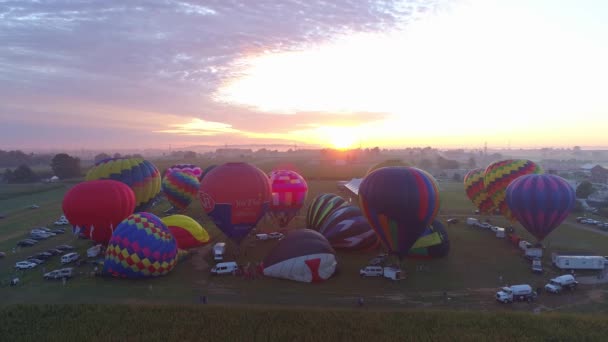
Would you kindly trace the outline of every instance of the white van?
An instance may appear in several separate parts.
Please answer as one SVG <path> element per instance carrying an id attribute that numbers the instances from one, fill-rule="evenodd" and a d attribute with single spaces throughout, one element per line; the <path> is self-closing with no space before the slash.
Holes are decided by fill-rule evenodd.
<path id="1" fill-rule="evenodd" d="M 231 274 L 235 273 L 238 269 L 238 266 L 236 262 L 232 261 L 233 262 L 224 262 L 216 264 L 211 270 L 211 274 L 215 275 L 226 274 Z"/>
<path id="2" fill-rule="evenodd" d="M 223 260 L 225 249 L 226 244 L 223 242 L 219 242 L 215 244 L 213 248 L 214 258 L 215 261 L 219 261 Z"/>
<path id="3" fill-rule="evenodd" d="M 367 266 L 364 268 L 360 269 L 360 276 L 382 276 L 383 274 L 383 267 L 381 266 Z"/>
<path id="4" fill-rule="evenodd" d="M 66 264 L 74 261 L 78 259 L 79 258 L 79 254 L 74 252 L 63 255 L 61 258 L 61 262 L 62 264 Z"/>

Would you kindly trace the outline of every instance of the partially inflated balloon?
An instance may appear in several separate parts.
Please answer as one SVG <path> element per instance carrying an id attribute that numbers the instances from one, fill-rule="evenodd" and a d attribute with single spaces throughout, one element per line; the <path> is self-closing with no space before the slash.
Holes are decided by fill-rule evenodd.
<path id="1" fill-rule="evenodd" d="M 141 211 L 146 209 L 159 194 L 161 189 L 161 178 L 158 169 L 150 162 L 141 158 L 110 158 L 99 162 L 91 169 L 87 173 L 86 180 L 110 179 L 122 182 L 131 187 L 135 195 L 136 203 L 135 211 Z"/>
<path id="2" fill-rule="evenodd" d="M 569 214 L 574 206 L 576 196 L 573 188 L 561 177 L 549 174 L 541 175 L 525 175 L 515 180 L 507 187 L 506 194 L 506 202 L 514 216 L 522 225 L 529 232 L 540 241 L 542 240 L 558 226 Z"/>
<path id="3" fill-rule="evenodd" d="M 168 200 L 173 206 L 175 208 L 183 210 L 188 207 L 193 199 L 196 198 L 199 188 L 199 180 L 194 174 L 183 171 L 172 171 L 166 173 L 162 181 L 162 189 Z"/>
<path id="4" fill-rule="evenodd" d="M 425 229 L 423 233 L 408 252 L 407 257 L 412 258 L 423 259 L 440 258 L 445 256 L 449 253 L 450 247 L 450 243 L 447 232 L 444 225 L 439 220 L 434 220 L 432 224 Z"/>
<path id="5" fill-rule="evenodd" d="M 176 241 L 171 233 L 158 217 L 149 213 L 137 213 L 130 216 L 121 223 L 114 232 L 107 248 L 105 258 L 103 271 L 107 274 L 121 278 L 142 278 L 162 276 L 171 271 L 177 262 L 178 252 Z"/>
<path id="6" fill-rule="evenodd" d="M 307 227 L 308 229 L 319 230 L 321 226 L 327 217 L 335 210 L 346 203 L 345 199 L 337 195 L 333 194 L 321 194 L 315 198 L 308 208 L 306 220 Z"/>
<path id="7" fill-rule="evenodd" d="M 83 234 L 98 243 L 106 244 L 109 240 L 114 229 L 118 226 L 120 222 L 133 213 L 135 206 L 135 196 L 132 190 L 125 184 L 117 181 L 109 180 L 97 180 L 93 181 L 88 181 L 78 184 L 69 190 L 64 197 L 62 205 L 63 211 L 69 222 Z"/>
<path id="8" fill-rule="evenodd" d="M 504 217 L 512 221 L 515 220 L 505 201 L 506 189 L 511 182 L 519 177 L 529 174 L 539 174 L 543 173 L 541 168 L 535 163 L 529 160 L 514 160 L 510 159 L 491 163 L 486 169 L 484 175 L 484 181 L 486 192 L 493 202 L 495 207 L 499 209 Z"/>
<path id="9" fill-rule="evenodd" d="M 270 180 L 272 192 L 272 199 L 269 212 L 272 217 L 277 221 L 280 227 L 285 227 L 296 215 L 299 210 L 303 205 L 308 191 L 308 187 L 306 182 L 303 177 L 294 171 L 286 170 L 277 170 L 270 173 Z"/>
<path id="10" fill-rule="evenodd" d="M 386 167 L 377 170 L 365 177 L 360 186 L 359 197 L 360 205 L 369 223 L 373 227 L 381 241 L 389 251 L 401 257 L 405 256 L 424 230 L 433 220 L 437 214 L 439 207 L 439 196 L 436 184 L 425 172 L 413 167 Z"/>
<path id="11" fill-rule="evenodd" d="M 465 191 L 467 196 L 480 211 L 482 213 L 492 213 L 494 208 L 494 204 L 492 200 L 486 192 L 485 188 L 484 179 L 485 169 L 480 168 L 469 171 L 464 178 L 464 183 Z"/>
<path id="12" fill-rule="evenodd" d="M 377 244 L 378 240 L 376 234 L 363 215 L 361 211 L 357 206 L 349 205 L 343 205 L 332 212 L 320 227 L 319 232 L 324 235 L 334 248 L 353 250 L 358 250 L 367 248 L 373 245 Z"/>
<path id="13" fill-rule="evenodd" d="M 183 249 L 187 249 L 197 247 L 209 242 L 209 236 L 207 231 L 196 221 L 190 217 L 183 215 L 173 215 L 162 218 L 162 222 L 166 225 L 173 235 L 177 243 L 178 248 Z"/>
<path id="14" fill-rule="evenodd" d="M 190 173 L 194 175 L 199 181 L 199 183 L 202 178 L 203 174 L 203 170 L 199 167 L 195 165 L 191 164 L 175 164 L 170 167 L 166 170 L 165 175 L 166 177 L 166 174 L 175 171 L 180 171 Z"/>
<path id="15" fill-rule="evenodd" d="M 223 233 L 234 241 L 239 243 L 248 235 L 251 230 L 264 215 L 268 209 L 271 195 L 269 179 L 261 170 L 251 164 L 243 163 L 227 163 L 213 169 L 205 175 L 200 186 L 199 196 L 202 206 L 205 211 Z"/>

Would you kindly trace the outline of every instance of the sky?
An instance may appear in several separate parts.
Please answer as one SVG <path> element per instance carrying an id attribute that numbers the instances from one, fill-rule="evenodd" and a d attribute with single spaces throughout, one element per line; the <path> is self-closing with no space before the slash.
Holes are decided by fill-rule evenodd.
<path id="1" fill-rule="evenodd" d="M 0 0 L 0 149 L 78 148 L 93 149 L 189 147 L 194 145 L 279 144 L 341 148 L 382 146 L 390 148 L 424 146 L 450 148 L 509 147 L 608 147 L 608 1 L 443 0 L 255 0 L 158 0 L 154 1 Z"/>

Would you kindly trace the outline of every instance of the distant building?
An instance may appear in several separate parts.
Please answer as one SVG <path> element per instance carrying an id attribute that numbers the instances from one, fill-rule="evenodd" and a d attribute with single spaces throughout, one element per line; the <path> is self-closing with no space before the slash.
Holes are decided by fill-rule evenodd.
<path id="1" fill-rule="evenodd" d="M 608 170 L 601 166 L 597 165 L 590 169 L 591 177 L 591 181 L 597 183 L 607 183 L 608 181 Z"/>

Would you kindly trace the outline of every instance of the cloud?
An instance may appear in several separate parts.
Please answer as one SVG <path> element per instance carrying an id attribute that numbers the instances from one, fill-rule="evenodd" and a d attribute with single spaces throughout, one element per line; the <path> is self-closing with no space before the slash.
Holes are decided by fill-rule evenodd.
<path id="1" fill-rule="evenodd" d="M 206 121 L 198 118 L 194 118 L 189 122 L 181 124 L 170 124 L 171 129 L 161 130 L 156 132 L 165 133 L 170 133 L 186 135 L 207 136 L 211 136 L 220 134 L 233 133 L 237 133 L 241 132 L 235 129 L 229 124 L 217 122 Z"/>

